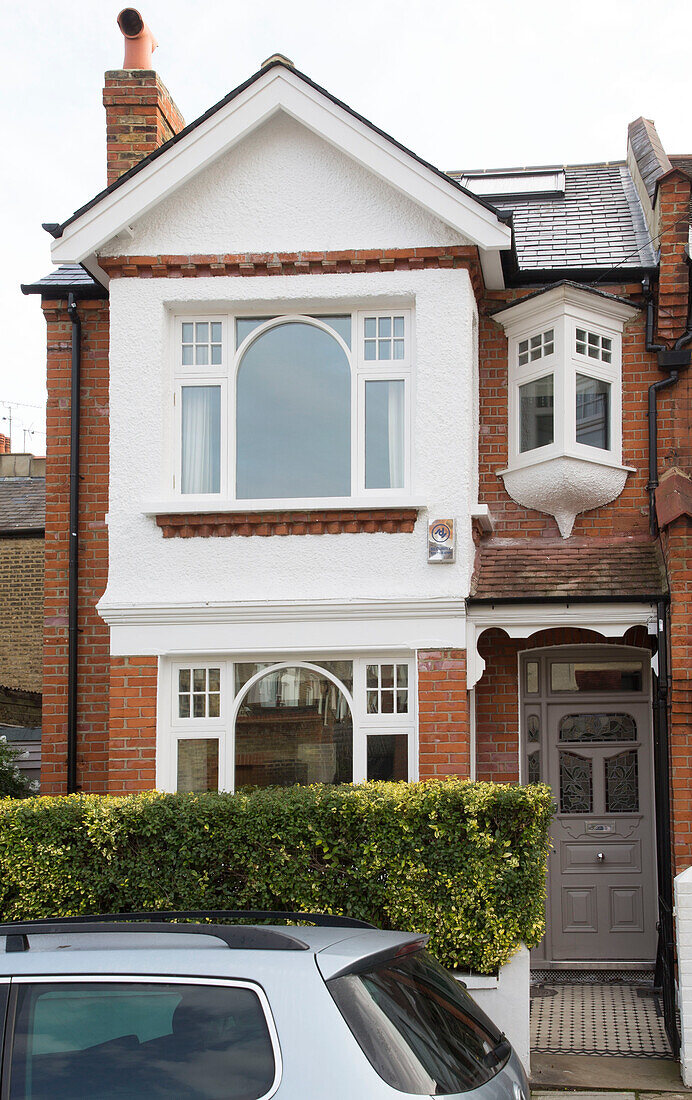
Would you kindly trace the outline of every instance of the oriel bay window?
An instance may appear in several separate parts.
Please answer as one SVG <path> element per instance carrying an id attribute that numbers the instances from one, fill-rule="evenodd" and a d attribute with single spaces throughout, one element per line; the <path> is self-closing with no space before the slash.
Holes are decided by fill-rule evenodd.
<path id="1" fill-rule="evenodd" d="M 181 661 L 164 666 L 162 679 L 171 710 L 160 714 L 157 753 L 157 784 L 164 789 L 191 792 L 318 783 L 349 783 L 368 779 L 407 780 L 415 776 L 413 660 L 406 658 L 377 658 L 321 659 L 252 662 L 227 658 Z"/>
<path id="2" fill-rule="evenodd" d="M 412 311 L 391 309 L 344 313 L 263 317 L 211 317 L 177 318 L 174 323 L 176 432 L 178 457 L 173 476 L 173 492 L 182 496 L 242 502 L 270 500 L 304 501 L 323 499 L 345 502 L 354 498 L 399 496 L 410 487 L 410 397 L 412 362 Z"/>
<path id="3" fill-rule="evenodd" d="M 510 326 L 510 311 L 506 311 L 509 340 L 509 440 L 510 466 L 540 462 L 559 454 L 571 454 L 605 462 L 620 462 L 620 336 L 615 330 L 597 325 L 593 320 L 585 327 L 561 305 L 549 315 L 526 318 L 515 333 Z"/>
<path id="4" fill-rule="evenodd" d="M 564 280 L 547 289 L 532 293 L 493 315 L 507 332 L 508 370 L 508 451 L 506 468 L 498 470 L 509 496 L 522 506 L 552 515 L 563 538 L 570 537 L 577 514 L 606 505 L 621 493 L 632 467 L 622 466 L 622 352 L 624 327 L 639 314 L 631 304 L 598 289 Z"/>

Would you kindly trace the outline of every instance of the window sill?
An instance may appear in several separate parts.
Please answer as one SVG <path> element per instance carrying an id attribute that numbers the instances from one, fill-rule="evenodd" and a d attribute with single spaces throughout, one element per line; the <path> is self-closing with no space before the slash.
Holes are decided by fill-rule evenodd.
<path id="1" fill-rule="evenodd" d="M 385 492 L 378 496 L 366 497 L 283 498 L 238 500 L 214 496 L 181 496 L 144 502 L 142 510 L 144 515 L 155 517 L 170 514 L 226 514 L 269 513 L 333 511 L 367 511 L 389 509 L 414 509 L 418 511 L 425 507 L 425 500 L 402 491 L 394 491 L 389 494 Z"/>
<path id="2" fill-rule="evenodd" d="M 570 536 L 576 516 L 582 512 L 599 508 L 617 498 L 623 490 L 629 473 L 634 471 L 613 461 L 607 462 L 601 458 L 593 459 L 564 453 L 551 457 L 537 458 L 530 464 L 512 466 L 497 472 L 503 479 L 507 493 L 519 505 L 554 516 L 563 539 Z"/>
<path id="3" fill-rule="evenodd" d="M 309 508 L 231 511 L 174 511 L 170 509 L 153 514 L 164 538 L 277 536 L 338 534 L 343 533 L 412 533 L 418 516 L 418 506 L 396 507 Z"/>

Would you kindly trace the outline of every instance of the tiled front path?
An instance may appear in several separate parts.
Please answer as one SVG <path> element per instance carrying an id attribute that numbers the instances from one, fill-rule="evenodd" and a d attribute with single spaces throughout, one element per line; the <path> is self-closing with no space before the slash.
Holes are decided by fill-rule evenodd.
<path id="1" fill-rule="evenodd" d="M 620 983 L 596 984 L 543 984 L 532 987 L 531 1006 L 531 1051 L 540 1054 L 606 1055 L 642 1058 L 671 1058 L 671 1051 L 665 1031 L 660 997 L 650 987 Z M 634 1094 L 627 1094 L 628 1100 L 632 1100 Z"/>

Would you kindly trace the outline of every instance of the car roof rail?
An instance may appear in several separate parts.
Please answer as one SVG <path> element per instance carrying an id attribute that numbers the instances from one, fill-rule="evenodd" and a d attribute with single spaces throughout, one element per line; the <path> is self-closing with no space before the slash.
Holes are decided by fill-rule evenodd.
<path id="1" fill-rule="evenodd" d="M 206 935 L 222 940 L 229 948 L 269 950 L 309 950 L 309 945 L 288 931 L 241 924 L 192 924 L 190 920 L 266 921 L 271 920 L 303 921 L 317 926 L 371 929 L 375 927 L 371 924 L 359 919 L 330 914 L 255 910 L 223 910 L 167 911 L 152 911 L 45 918 L 0 924 L 0 936 L 6 936 L 6 953 L 25 951 L 29 949 L 28 934 L 53 935 L 63 934 L 67 928 L 73 928 L 80 933 L 162 933 Z"/>

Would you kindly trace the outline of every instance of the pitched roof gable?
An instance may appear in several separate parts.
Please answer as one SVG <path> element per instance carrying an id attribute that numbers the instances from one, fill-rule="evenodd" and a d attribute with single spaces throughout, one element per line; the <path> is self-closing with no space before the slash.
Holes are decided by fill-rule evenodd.
<path id="1" fill-rule="evenodd" d="M 295 69 L 278 60 L 267 65 L 196 120 L 87 203 L 62 224 L 51 229 L 56 238 L 52 247 L 54 262 L 86 263 L 104 244 L 236 144 L 281 109 L 339 149 L 488 252 L 511 247 L 511 230 L 495 209 L 406 148 Z"/>

